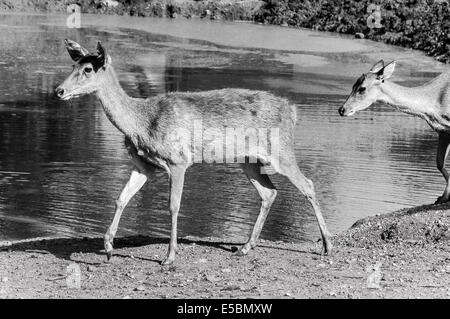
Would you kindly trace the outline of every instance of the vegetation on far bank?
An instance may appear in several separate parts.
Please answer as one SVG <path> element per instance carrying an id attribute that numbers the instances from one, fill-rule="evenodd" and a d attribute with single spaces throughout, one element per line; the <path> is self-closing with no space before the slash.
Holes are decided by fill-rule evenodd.
<path id="1" fill-rule="evenodd" d="M 422 50 L 442 62 L 450 62 L 450 6 L 448 0 L 363 0 L 359 1 L 349 0 L 307 0 L 303 1 L 283 0 L 265 0 L 263 5 L 255 17 L 256 21 L 266 23 L 309 28 L 317 30 L 359 35 L 374 40 L 396 45 Z M 380 17 L 379 24 L 375 27 L 377 15 Z M 379 5 L 379 10 L 374 6 Z"/>
<path id="2" fill-rule="evenodd" d="M 307 28 L 322 31 L 328 31 L 355 35 L 377 41 L 422 50 L 442 62 L 450 63 L 450 5 L 448 0 L 363 0 L 359 1 L 349 0 L 262 0 L 148 0 L 48 0 L 44 1 L 36 0 L 0 0 L 0 11 L 66 12 L 68 5 L 75 3 L 80 4 L 82 12 L 90 13 L 114 14 L 147 17 L 200 17 L 212 19 L 235 20 L 248 20 L 262 23 Z M 375 27 L 377 15 L 380 17 L 379 24 Z M 378 5 L 379 9 L 373 6 Z"/>
<path id="3" fill-rule="evenodd" d="M 26 11 L 41 12 L 66 12 L 68 6 L 72 4 L 77 4 L 81 6 L 81 12 L 86 13 L 117 14 L 144 17 L 175 17 L 182 16 L 186 18 L 197 17 L 204 17 L 213 19 L 236 20 L 253 20 L 264 1 L 254 0 L 165 0 L 61 0 L 48 0 L 44 1 L 36 0 L 0 0 L 0 10 L 17 11 L 28 12 Z"/>

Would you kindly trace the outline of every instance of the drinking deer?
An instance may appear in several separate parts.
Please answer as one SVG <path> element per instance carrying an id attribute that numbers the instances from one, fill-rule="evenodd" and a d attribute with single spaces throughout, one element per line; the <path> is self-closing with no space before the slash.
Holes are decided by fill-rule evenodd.
<path id="1" fill-rule="evenodd" d="M 449 152 L 450 138 L 450 72 L 445 72 L 423 85 L 416 87 L 405 87 L 386 80 L 392 77 L 397 62 L 393 61 L 385 65 L 383 60 L 381 60 L 373 65 L 369 72 L 359 77 L 354 85 L 351 93 L 342 107 L 338 108 L 340 116 L 350 116 L 359 111 L 366 109 L 378 100 L 393 106 L 403 112 L 423 118 L 439 135 L 436 161 L 438 170 L 442 173 L 446 181 L 446 186 L 442 196 L 438 197 L 435 203 L 443 203 L 449 201 L 450 195 L 450 182 L 449 175 L 445 167 L 445 160 Z"/>
<path id="2" fill-rule="evenodd" d="M 56 95 L 64 101 L 81 95 L 93 93 L 98 97 L 108 118 L 125 136 L 125 144 L 134 165 L 130 178 L 117 199 L 114 218 L 104 237 L 104 244 L 108 260 L 111 258 L 114 238 L 122 212 L 127 204 L 146 182 L 154 170 L 158 168 L 167 171 L 169 178 L 169 208 L 172 220 L 169 249 L 163 265 L 168 265 L 174 262 L 177 245 L 177 221 L 186 169 L 193 164 L 191 145 L 193 123 L 201 121 L 203 128 L 251 127 L 258 128 L 279 128 L 279 159 L 274 158 L 265 143 L 258 143 L 258 147 L 245 149 L 246 154 L 239 154 L 246 159 L 241 165 L 244 172 L 259 194 L 262 202 L 259 214 L 248 241 L 237 253 L 243 255 L 247 254 L 256 244 L 264 223 L 277 194 L 277 190 L 266 173 L 260 169 L 269 165 L 277 172 L 287 177 L 309 201 L 313 208 L 319 225 L 322 239 L 322 253 L 330 253 L 332 246 L 326 226 L 317 200 L 312 182 L 303 175 L 297 165 L 294 152 L 294 129 L 296 122 L 296 108 L 284 99 L 262 91 L 254 91 L 243 89 L 227 89 L 197 92 L 173 92 L 144 99 L 129 97 L 119 83 L 112 65 L 112 60 L 99 41 L 97 45 L 97 52 L 93 54 L 74 41 L 65 39 L 65 45 L 71 58 L 76 62 L 70 75 L 55 91 Z"/>

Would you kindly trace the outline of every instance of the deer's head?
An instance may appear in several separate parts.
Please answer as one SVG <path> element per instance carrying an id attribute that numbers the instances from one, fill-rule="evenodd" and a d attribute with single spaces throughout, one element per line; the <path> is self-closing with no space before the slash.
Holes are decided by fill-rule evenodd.
<path id="1" fill-rule="evenodd" d="M 339 107 L 339 114 L 342 116 L 350 116 L 359 111 L 366 109 L 379 99 L 382 87 L 385 80 L 390 78 L 394 71 L 396 63 L 395 60 L 384 66 L 384 60 L 380 60 L 366 73 L 359 77 L 353 86 L 352 91 L 343 106 Z"/>
<path id="2" fill-rule="evenodd" d="M 111 59 L 99 41 L 97 44 L 96 54 L 89 53 L 89 51 L 74 41 L 66 39 L 64 40 L 67 51 L 74 62 L 73 69 L 71 73 L 61 85 L 56 88 L 55 93 L 60 99 L 66 100 L 83 95 L 93 93 L 97 91 L 101 84 L 104 73 L 111 62 Z"/>

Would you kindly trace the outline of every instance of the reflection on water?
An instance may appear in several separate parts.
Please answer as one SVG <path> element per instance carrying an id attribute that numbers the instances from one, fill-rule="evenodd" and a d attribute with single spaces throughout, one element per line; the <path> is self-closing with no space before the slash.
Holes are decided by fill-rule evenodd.
<path id="1" fill-rule="evenodd" d="M 103 234 L 112 217 L 114 200 L 126 181 L 131 168 L 121 135 L 107 120 L 97 100 L 91 96 L 68 102 L 57 101 L 51 92 L 71 70 L 71 62 L 62 44 L 62 39 L 69 37 L 93 49 L 99 38 L 111 54 L 122 84 L 130 95 L 143 97 L 174 90 L 193 91 L 231 87 L 268 90 L 288 98 L 297 105 L 299 117 L 296 133 L 296 152 L 299 164 L 304 173 L 313 180 L 330 229 L 335 233 L 348 227 L 358 218 L 410 206 L 433 202 L 443 189 L 443 181 L 435 169 L 436 136 L 422 121 L 379 105 L 352 118 L 338 118 L 337 111 L 354 79 L 369 62 L 360 55 L 357 64 L 345 53 L 333 55 L 318 53 L 311 57 L 298 53 L 219 46 L 209 42 L 112 28 L 96 28 L 68 30 L 61 25 L 50 25 L 44 16 L 0 16 L 0 240 L 52 235 L 78 236 Z M 237 165 L 197 165 L 188 170 L 179 221 L 180 235 L 217 236 L 245 240 L 259 211 L 259 197 Z M 295 241 L 315 238 L 319 235 L 314 217 L 307 203 L 284 178 L 274 175 L 273 180 L 280 191 L 262 234 L 266 239 Z M 123 216 L 118 235 L 135 233 L 167 236 L 169 228 L 167 178 L 163 172 L 159 172 L 130 203 Z M 412 73 L 412 67 L 405 66 L 399 73 L 399 79 L 409 79 L 409 85 L 432 77 L 435 73 Z M 304 59 L 309 59 L 314 67 L 308 67 Z M 280 37 L 272 32 L 267 37 Z"/>

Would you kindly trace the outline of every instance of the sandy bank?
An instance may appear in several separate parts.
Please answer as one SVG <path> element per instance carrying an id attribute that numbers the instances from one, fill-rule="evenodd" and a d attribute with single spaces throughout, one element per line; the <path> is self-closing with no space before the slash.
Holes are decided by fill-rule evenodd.
<path id="1" fill-rule="evenodd" d="M 450 252 L 449 241 L 450 211 L 448 206 L 426 206 L 368 218 L 357 222 L 354 227 L 334 238 L 335 247 L 333 255 L 320 258 L 320 243 L 290 243 L 262 241 L 258 247 L 246 257 L 234 257 L 232 252 L 236 243 L 214 238 L 180 238 L 178 258 L 172 267 L 162 268 L 159 262 L 166 253 L 167 239 L 144 237 L 117 238 L 115 254 L 110 263 L 106 263 L 101 238 L 84 238 L 48 239 L 3 245 L 0 249 L 0 298 L 233 298 L 237 297 L 274 298 L 448 298 L 450 294 Z M 70 267 L 80 267 L 81 288 L 69 288 L 67 282 Z"/>

